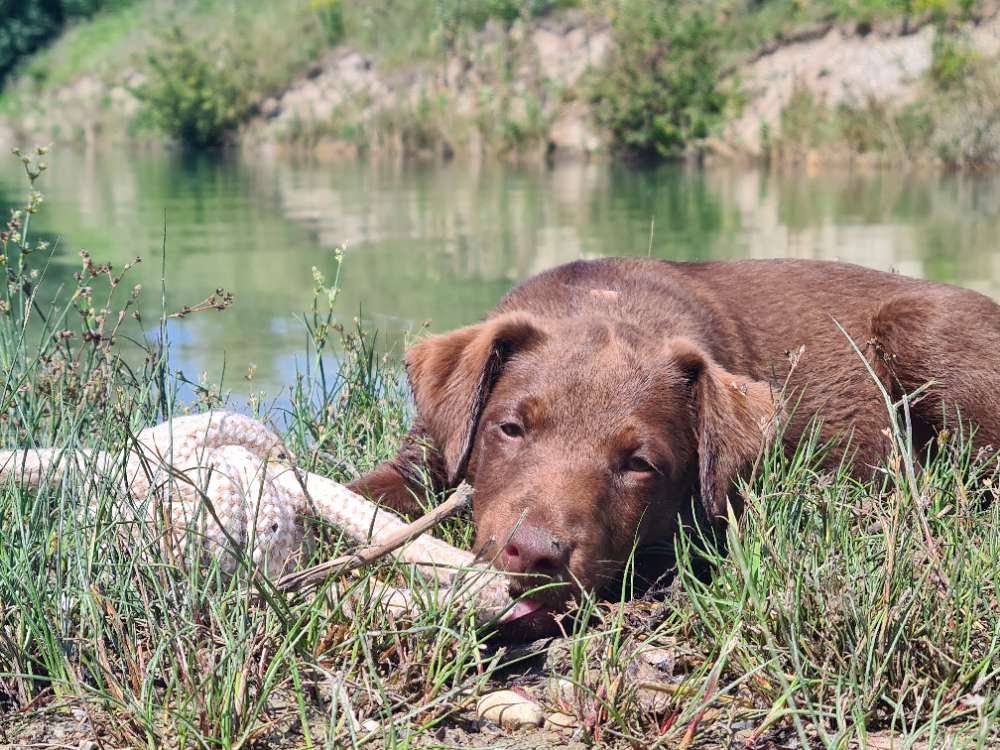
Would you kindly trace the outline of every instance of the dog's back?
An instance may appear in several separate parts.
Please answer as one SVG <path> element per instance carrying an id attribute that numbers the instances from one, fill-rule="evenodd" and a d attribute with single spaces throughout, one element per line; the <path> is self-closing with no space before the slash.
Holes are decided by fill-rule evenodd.
<path id="1" fill-rule="evenodd" d="M 522 310 L 546 317 L 603 316 L 623 320 L 653 333 L 691 338 L 729 371 L 771 384 L 782 392 L 789 412 L 785 437 L 790 446 L 797 443 L 814 418 L 823 422 L 822 439 L 839 445 L 830 452 L 830 462 L 840 461 L 849 439 L 861 475 L 888 450 L 888 414 L 881 387 L 895 400 L 933 380 L 935 384 L 915 407 L 917 441 L 928 439 L 947 413 L 953 419 L 958 411 L 979 430 L 979 444 L 1000 444 L 1000 308 L 991 299 L 973 291 L 838 262 L 801 260 L 750 260 L 726 262 L 681 263 L 630 257 L 574 262 L 540 274 L 511 291 L 490 315 Z"/>

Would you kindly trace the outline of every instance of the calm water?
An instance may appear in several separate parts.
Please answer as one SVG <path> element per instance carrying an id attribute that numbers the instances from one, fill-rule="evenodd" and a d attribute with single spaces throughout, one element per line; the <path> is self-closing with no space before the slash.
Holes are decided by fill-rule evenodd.
<path id="1" fill-rule="evenodd" d="M 384 345 L 399 350 L 406 335 L 427 321 L 435 331 L 475 321 L 515 283 L 539 271 L 570 260 L 614 254 L 686 259 L 791 257 L 841 259 L 918 276 L 955 282 L 1000 298 L 1000 177 L 834 173 L 790 176 L 743 170 L 698 170 L 675 166 L 646 171 L 596 164 L 536 168 L 307 163 L 267 159 L 182 157 L 171 153 L 78 153 L 55 151 L 40 186 L 49 198 L 35 226 L 58 240 L 53 273 L 66 279 L 79 267 L 78 249 L 118 266 L 138 254 L 145 259 L 131 280 L 144 284 L 147 321 L 154 322 L 159 308 L 160 251 L 166 222 L 167 305 L 170 310 L 201 300 L 219 285 L 235 293 L 235 306 L 224 313 L 203 313 L 171 324 L 175 366 L 194 379 L 205 373 L 216 383 L 226 365 L 225 385 L 239 394 L 262 389 L 273 395 L 292 380 L 305 346 L 300 313 L 311 303 L 312 267 L 331 272 L 334 247 L 348 243 L 339 311 L 345 322 L 357 315 L 379 330 Z M 17 161 L 0 159 L 0 208 L 12 204 L 24 192 Z M 257 366 L 253 384 L 242 377 L 249 365 Z"/>

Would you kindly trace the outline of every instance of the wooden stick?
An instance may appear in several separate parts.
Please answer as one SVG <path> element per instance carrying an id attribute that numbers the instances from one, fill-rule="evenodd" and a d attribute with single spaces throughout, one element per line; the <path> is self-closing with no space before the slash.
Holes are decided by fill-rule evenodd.
<path id="1" fill-rule="evenodd" d="M 642 681 L 638 683 L 637 687 L 648 691 L 683 697 L 695 697 L 701 693 L 698 689 L 690 686 L 678 684 Z M 750 709 L 754 708 L 754 704 L 745 698 L 724 694 L 714 695 L 713 701 L 724 704 L 733 704 Z"/>
<path id="2" fill-rule="evenodd" d="M 379 544 L 370 546 L 301 571 L 294 572 L 284 576 L 277 583 L 279 589 L 286 590 L 295 590 L 324 580 L 329 576 L 339 576 L 369 564 L 393 552 L 448 518 L 467 508 L 473 489 L 464 481 L 446 501 L 398 531 Z"/>

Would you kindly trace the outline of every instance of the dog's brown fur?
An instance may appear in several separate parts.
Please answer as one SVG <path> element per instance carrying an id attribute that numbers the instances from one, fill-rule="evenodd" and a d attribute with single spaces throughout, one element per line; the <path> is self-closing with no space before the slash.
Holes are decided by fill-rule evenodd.
<path id="1" fill-rule="evenodd" d="M 781 412 L 783 441 L 792 449 L 816 417 L 821 421 L 821 439 L 833 443 L 827 462 L 848 461 L 855 474 L 865 478 L 888 452 L 888 419 L 883 396 L 837 323 L 846 331 L 894 398 L 934 381 L 913 408 L 915 433 L 924 440 L 957 412 L 976 429 L 977 445 L 1000 445 L 1000 306 L 976 292 L 837 263 L 800 261 L 753 261 L 688 264 L 632 259 L 572 263 L 541 274 L 511 291 L 482 323 L 420 341 L 405 356 L 419 419 L 399 456 L 354 483 L 354 488 L 400 511 L 416 513 L 424 467 L 438 490 L 468 478 L 475 485 L 474 506 L 478 548 L 494 555 L 498 567 L 599 588 L 617 573 L 633 546 L 670 539 L 693 496 L 711 518 L 724 517 L 733 482 L 750 468 L 775 429 L 775 417 Z"/>

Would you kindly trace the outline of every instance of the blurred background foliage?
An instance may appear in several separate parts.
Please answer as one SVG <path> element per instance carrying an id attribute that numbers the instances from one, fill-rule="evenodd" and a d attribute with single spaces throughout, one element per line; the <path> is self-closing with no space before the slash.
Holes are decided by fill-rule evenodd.
<path id="1" fill-rule="evenodd" d="M 607 64 L 587 77 L 581 90 L 562 93 L 589 102 L 593 116 L 618 152 L 645 158 L 673 158 L 716 132 L 741 108 L 738 69 L 748 55 L 813 23 L 842 22 L 861 28 L 908 18 L 938 26 L 930 77 L 937 88 L 936 96 L 905 112 L 823 112 L 818 104 L 787 143 L 816 145 L 824 139 L 852 139 L 864 145 L 883 143 L 886 130 L 898 129 L 905 147 L 928 147 L 957 94 L 963 107 L 986 108 L 994 93 L 990 69 L 970 53 L 956 29 L 976 12 L 976 0 L 282 0 L 0 0 L 0 112 L 30 108 L 32 100 L 86 77 L 107 79 L 134 70 L 135 83 L 129 87 L 143 106 L 129 128 L 157 132 L 178 143 L 197 148 L 220 145 L 270 97 L 277 96 L 337 45 L 346 44 L 371 56 L 382 70 L 408 72 L 419 61 L 441 61 L 460 50 L 471 59 L 477 55 L 478 34 L 492 22 L 514 39 L 513 28 L 574 9 L 611 25 L 615 46 Z M 504 148 L 545 124 L 512 123 L 494 129 Z M 385 117 L 419 119 L 417 130 L 434 130 L 432 119 L 415 112 L 386 113 Z M 17 96 L 3 89 L 3 76 L 19 79 Z M 533 91 L 520 98 L 529 105 L 545 93 Z M 511 44 L 506 74 L 515 67 L 516 51 Z M 410 138 L 421 145 L 427 138 Z"/>
<path id="2" fill-rule="evenodd" d="M 101 10 L 116 10 L 129 4 L 135 0 L 0 0 L 0 80 L 12 70 L 20 58 L 36 50 L 61 32 L 68 23 L 76 19 L 89 17 Z"/>

